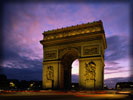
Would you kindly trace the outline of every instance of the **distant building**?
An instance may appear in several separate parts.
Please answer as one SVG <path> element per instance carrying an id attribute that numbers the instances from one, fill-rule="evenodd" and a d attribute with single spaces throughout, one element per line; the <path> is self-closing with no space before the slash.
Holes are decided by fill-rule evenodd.
<path id="1" fill-rule="evenodd" d="M 115 87 L 117 90 L 122 89 L 133 89 L 133 82 L 120 82 L 116 83 L 116 86 Z"/>
<path id="2" fill-rule="evenodd" d="M 7 79 L 6 75 L 2 74 L 0 74 L 0 90 L 41 90 L 42 88 L 42 81 L 35 81 L 33 80 L 34 81 L 30 81 L 22 80 L 20 81 L 16 79 Z"/>

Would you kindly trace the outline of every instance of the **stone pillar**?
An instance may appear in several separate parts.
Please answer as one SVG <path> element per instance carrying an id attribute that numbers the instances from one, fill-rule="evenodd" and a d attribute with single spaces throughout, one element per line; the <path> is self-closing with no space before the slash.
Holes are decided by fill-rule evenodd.
<path id="1" fill-rule="evenodd" d="M 104 65 L 102 57 L 92 57 L 90 58 L 80 58 L 79 61 L 79 85 L 81 88 L 82 89 L 99 89 L 103 88 L 103 72 L 104 68 L 103 68 L 104 66 L 102 65 Z"/>
<path id="2" fill-rule="evenodd" d="M 59 86 L 59 61 L 46 61 L 48 62 L 43 62 L 43 88 L 46 89 L 57 89 Z"/>
<path id="3" fill-rule="evenodd" d="M 64 87 L 64 68 L 61 63 L 61 61 L 59 61 L 59 81 L 58 86 L 59 84 L 59 89 L 63 89 Z"/>

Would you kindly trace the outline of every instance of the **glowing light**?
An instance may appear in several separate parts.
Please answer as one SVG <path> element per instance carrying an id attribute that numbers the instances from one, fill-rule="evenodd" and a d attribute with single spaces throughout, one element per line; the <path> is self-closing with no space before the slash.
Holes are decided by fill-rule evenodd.
<path id="1" fill-rule="evenodd" d="M 15 87 L 15 84 L 12 82 L 8 83 L 10 84 L 10 87 Z"/>

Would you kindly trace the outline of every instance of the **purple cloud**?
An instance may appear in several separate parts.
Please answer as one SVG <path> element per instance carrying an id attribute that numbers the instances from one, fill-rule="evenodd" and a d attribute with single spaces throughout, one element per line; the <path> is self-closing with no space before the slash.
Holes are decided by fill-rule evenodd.
<path id="1" fill-rule="evenodd" d="M 42 2 L 34 3 L 35 2 L 29 3 L 31 2 L 23 3 L 16 2 L 18 3 L 8 3 L 4 5 L 3 10 L 4 8 L 3 21 L 3 28 L 4 42 L 3 40 L 4 48 L 3 46 L 4 52 L 4 61 L 2 65 L 1 65 L 4 70 L 5 73 L 11 78 L 19 77 L 23 79 L 20 74 L 21 73 L 25 72 L 25 77 L 27 76 L 29 79 L 36 76 L 41 77 L 42 73 L 42 66 L 43 50 L 41 45 L 39 42 L 43 37 L 41 33 L 48 30 L 55 29 L 68 26 L 79 24 L 96 21 L 97 20 L 102 20 L 103 22 L 106 38 L 107 36 L 107 43 L 108 47 L 105 53 L 105 74 L 106 78 L 115 77 L 120 75 L 119 72 L 124 70 L 128 71 L 129 63 L 128 65 L 129 60 L 128 56 L 129 42 L 129 23 L 129 4 L 125 3 L 114 3 L 116 4 L 108 3 L 72 3 L 46 3 Z M 16 71 L 20 72 L 20 73 L 16 73 L 12 75 L 13 70 Z M 29 75 L 28 72 L 30 73 L 35 72 L 33 73 L 38 73 L 38 75 L 34 74 Z M 123 73 L 124 73 L 127 77 L 129 72 L 123 72 Z M 39 71 L 37 72 L 33 71 L 33 69 L 37 69 Z M 125 62 L 123 62 L 123 58 Z M 74 80 L 76 80 L 75 77 Z"/>

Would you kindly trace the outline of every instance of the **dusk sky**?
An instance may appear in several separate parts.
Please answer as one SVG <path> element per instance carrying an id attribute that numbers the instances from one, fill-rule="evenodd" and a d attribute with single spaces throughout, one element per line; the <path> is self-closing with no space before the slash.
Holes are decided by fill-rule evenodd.
<path id="1" fill-rule="evenodd" d="M 130 28 L 130 6 L 128 2 L 109 3 L 83 2 L 78 3 L 74 2 L 69 3 L 57 2 L 27 2 L 23 3 L 19 2 L 12 2 L 3 4 L 3 37 L 4 35 L 3 44 L 4 54 L 3 63 L 0 65 L 2 69 L 2 73 L 6 74 L 8 79 L 37 80 L 42 80 L 42 68 L 43 50 L 42 46 L 39 41 L 43 39 L 42 32 L 50 30 L 69 26 L 101 20 L 102 20 L 105 32 L 107 43 L 107 48 L 105 52 L 105 66 L 104 79 L 109 81 L 106 83 L 108 84 L 110 80 L 109 79 L 124 79 L 129 77 L 131 72 L 130 65 L 129 50 L 130 44 L 129 46 Z M 73 69 L 72 68 L 72 73 L 74 78 L 73 81 L 77 81 L 78 69 L 78 65 L 79 63 L 77 59 L 72 65 Z"/>

